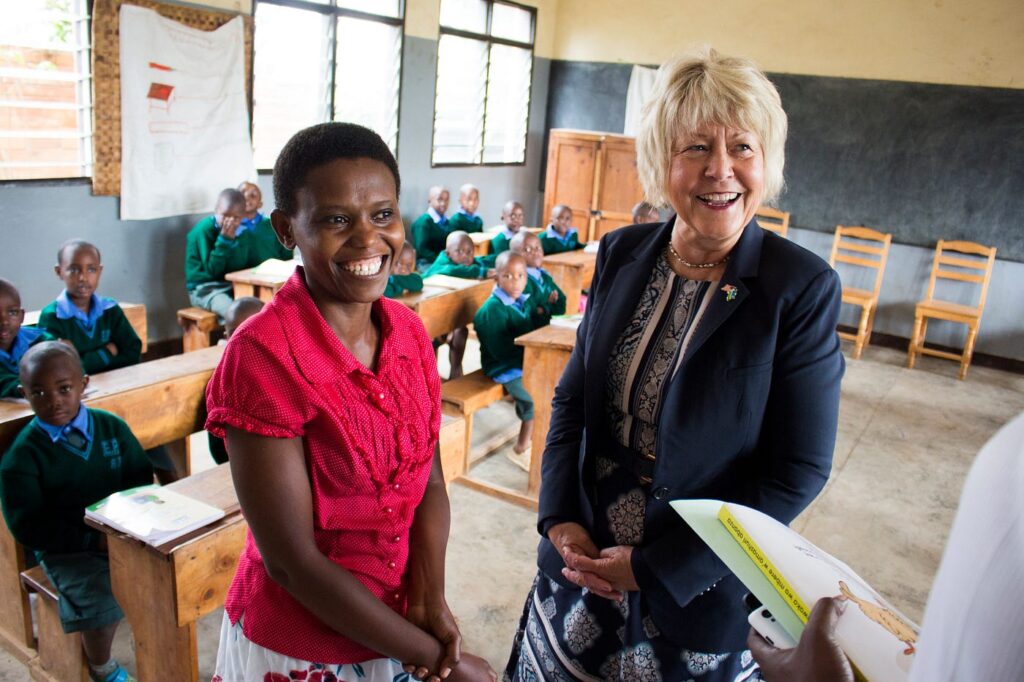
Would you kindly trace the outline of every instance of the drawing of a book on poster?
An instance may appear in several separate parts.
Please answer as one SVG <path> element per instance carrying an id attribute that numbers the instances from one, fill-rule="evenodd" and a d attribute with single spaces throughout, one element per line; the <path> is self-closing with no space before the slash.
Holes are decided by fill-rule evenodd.
<path id="1" fill-rule="evenodd" d="M 905 680 L 913 663 L 918 627 L 893 607 L 847 565 L 816 546 L 798 533 L 763 513 L 742 505 L 714 500 L 682 500 L 671 502 L 672 506 L 726 565 L 762 603 L 793 638 L 798 641 L 813 605 L 822 597 L 839 597 L 848 603 L 837 623 L 836 638 L 860 678 L 873 682 L 897 682 Z"/>

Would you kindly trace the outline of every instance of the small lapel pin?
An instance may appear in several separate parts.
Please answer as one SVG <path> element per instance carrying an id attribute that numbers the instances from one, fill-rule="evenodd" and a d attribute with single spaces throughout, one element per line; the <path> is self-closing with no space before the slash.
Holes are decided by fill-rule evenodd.
<path id="1" fill-rule="evenodd" d="M 721 287 L 721 291 L 726 292 L 726 301 L 729 302 L 733 301 L 736 298 L 738 289 L 736 287 L 730 284 L 726 284 L 725 286 Z"/>

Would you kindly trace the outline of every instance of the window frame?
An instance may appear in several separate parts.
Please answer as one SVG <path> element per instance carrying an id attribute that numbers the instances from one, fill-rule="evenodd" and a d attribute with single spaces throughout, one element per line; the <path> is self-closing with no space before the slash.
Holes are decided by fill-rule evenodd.
<path id="1" fill-rule="evenodd" d="M 406 43 L 405 25 L 406 9 L 406 0 L 399 0 L 399 17 L 393 17 L 370 13 L 338 6 L 338 0 L 330 0 L 325 4 L 304 0 L 253 0 L 252 16 L 255 23 L 256 7 L 261 4 L 280 6 L 302 10 L 312 11 L 336 19 L 342 17 L 373 21 L 399 27 L 401 36 L 401 43 L 398 57 L 399 69 L 398 87 L 399 92 L 396 116 L 395 148 L 393 152 L 397 159 L 400 147 L 402 98 L 401 94 L 404 72 L 404 54 Z M 329 118 L 326 122 L 334 121 L 335 111 L 335 79 L 337 47 L 337 21 L 330 21 L 328 35 L 330 43 L 330 59 L 327 66 L 329 78 L 328 97 Z M 255 82 L 256 78 L 255 61 L 255 33 L 259 26 L 255 24 L 250 61 L 253 65 L 250 76 L 250 142 L 252 143 L 255 124 Z M 257 173 L 267 174 L 273 172 L 273 168 L 258 168 Z"/>
<path id="2" fill-rule="evenodd" d="M 85 72 L 78 71 L 79 78 L 74 79 L 76 94 L 76 103 L 74 107 L 79 134 L 84 129 L 88 130 L 87 134 L 80 134 L 76 137 L 80 151 L 79 163 L 62 165 L 76 165 L 81 173 L 74 175 L 58 175 L 46 177 L 26 178 L 0 178 L 0 186 L 8 186 L 18 184 L 80 184 L 84 181 L 91 183 L 95 167 L 95 127 L 92 59 L 93 48 L 92 37 L 93 6 L 94 0 L 81 0 L 82 15 L 72 12 L 71 17 L 72 23 L 81 24 L 85 39 L 84 47 L 68 51 L 73 53 L 77 69 L 84 60 Z M 84 98 L 87 103 L 83 105 L 77 103 Z"/>
<path id="3" fill-rule="evenodd" d="M 435 79 L 430 156 L 432 168 L 491 167 L 525 166 L 527 164 L 534 70 L 537 23 L 537 8 L 511 0 L 483 0 L 487 3 L 486 34 L 443 26 L 438 19 L 439 30 L 438 51 L 440 53 L 440 39 L 445 35 L 487 42 L 487 54 L 486 75 L 483 105 L 483 124 L 481 130 L 481 162 L 434 162 L 434 150 L 436 145 L 437 119 L 437 92 L 439 72 L 435 58 Z M 515 162 L 483 162 L 483 142 L 487 133 L 487 104 L 490 88 L 491 48 L 495 44 L 529 50 L 531 63 L 530 84 L 526 105 L 527 112 L 523 148 L 523 160 Z M 528 11 L 531 15 L 531 33 L 529 44 L 491 35 L 492 27 L 493 9 L 495 4 L 506 5 Z"/>

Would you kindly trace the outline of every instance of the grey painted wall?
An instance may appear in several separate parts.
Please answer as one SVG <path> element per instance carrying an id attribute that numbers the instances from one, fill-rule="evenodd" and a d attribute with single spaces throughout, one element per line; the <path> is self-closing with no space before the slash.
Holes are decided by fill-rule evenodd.
<path id="1" fill-rule="evenodd" d="M 551 65 L 551 93 L 548 106 L 549 126 L 621 132 L 631 64 L 601 64 L 555 61 Z M 787 147 L 787 192 L 779 201 L 781 207 L 792 212 L 791 232 L 793 239 L 827 259 L 837 216 L 820 211 L 820 204 L 852 206 L 839 194 L 850 193 L 850 182 L 839 182 L 832 174 L 834 193 L 820 191 L 808 197 L 807 178 L 817 172 L 816 156 L 802 166 L 804 154 L 798 143 L 802 127 L 807 125 L 818 91 L 812 88 L 808 99 L 799 103 L 790 119 L 790 135 Z M 975 351 L 1024 361 L 1024 263 L 998 259 Z M 876 331 L 909 338 L 912 330 L 914 305 L 924 295 L 935 247 L 894 243 L 883 283 L 879 310 L 875 323 Z M 934 99 L 934 90 L 945 88 L 957 100 L 972 95 L 975 106 L 983 106 L 986 99 L 977 97 L 979 91 L 996 100 L 1007 97 L 1024 98 L 1024 91 L 901 84 L 908 94 L 922 88 Z M 984 241 L 992 230 L 977 228 L 969 219 L 952 223 L 948 232 L 939 228 L 940 220 L 930 224 L 932 240 L 918 237 L 919 244 L 933 244 L 938 237 Z M 799 84 L 823 81 L 856 85 L 862 92 L 865 82 L 791 75 L 778 78 L 784 104 L 789 112 L 794 100 L 804 96 Z M 928 340 L 944 345 L 960 346 L 965 338 L 964 325 L 936 322 L 929 324 Z M 904 160 L 905 179 L 891 189 L 900 194 L 908 183 L 919 187 L 930 182 L 925 171 L 935 164 L 916 164 Z M 870 203 L 854 214 L 844 212 L 846 223 L 875 225 L 884 230 L 892 223 L 870 212 L 877 206 Z M 1019 250 L 1024 232 L 1017 221 L 1004 225 L 999 244 L 1009 251 Z M 1020 159 L 1005 164 L 1005 182 L 1020 183 Z M 1018 137 L 1024 136 L 1017 114 L 1002 116 L 1004 126 L 1013 127 Z M 858 146 L 862 140 L 843 129 L 834 137 Z M 843 322 L 852 323 L 855 313 L 852 307 L 844 312 Z M 886 104 L 899 113 L 912 105 L 896 103 Z M 993 131 L 975 124 L 973 130 L 999 135 L 999 126 Z M 822 101 L 823 116 L 836 104 Z M 847 282 L 858 273 L 839 271 Z M 1007 192 L 1017 202 L 1024 189 L 1019 187 L 1017 193 Z M 991 107 L 988 113 L 1003 112 L 1005 108 Z M 902 241 L 900 230 L 896 230 L 895 241 Z M 896 169 L 874 174 L 886 176 Z M 922 177 L 910 177 L 915 169 Z M 947 151 L 931 150 L 933 156 Z M 906 117 L 900 113 L 901 126 Z"/>
<path id="2" fill-rule="evenodd" d="M 183 216 L 151 221 L 120 221 L 117 197 L 93 197 L 88 180 L 69 181 L 0 183 L 0 205 L 3 217 L 0 240 L 6 247 L 0 257 L 0 276 L 13 280 L 21 292 L 24 308 L 39 309 L 53 299 L 63 286 L 52 272 L 57 245 L 76 236 L 96 243 L 102 249 L 104 269 L 99 293 L 120 300 L 146 304 L 151 342 L 180 336 L 174 311 L 189 304 L 184 284 L 184 248 L 187 231 L 203 216 Z M 452 207 L 457 206 L 457 186 L 470 181 L 481 188 L 481 211 L 487 225 L 498 223 L 502 203 L 513 197 L 523 202 L 528 221 L 537 224 L 542 204 L 537 185 L 542 155 L 550 60 L 535 59 L 527 149 L 526 165 L 498 167 L 430 168 L 430 154 L 437 42 L 406 36 L 401 94 L 399 160 L 403 183 L 401 209 L 407 225 L 425 209 L 427 189 L 433 184 L 446 184 L 453 190 Z M 260 176 L 265 212 L 273 208 L 272 176 Z"/>

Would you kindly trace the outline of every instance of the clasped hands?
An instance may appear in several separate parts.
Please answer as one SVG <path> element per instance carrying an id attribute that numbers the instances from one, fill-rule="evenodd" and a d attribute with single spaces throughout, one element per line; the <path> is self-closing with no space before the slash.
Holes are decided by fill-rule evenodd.
<path id="1" fill-rule="evenodd" d="M 548 538 L 560 553 L 566 565 L 561 574 L 570 582 L 608 600 L 621 601 L 626 592 L 639 590 L 631 567 L 631 558 L 634 548 L 630 546 L 616 546 L 598 550 L 586 529 L 578 523 L 568 522 L 557 524 L 549 529 Z"/>
<path id="2" fill-rule="evenodd" d="M 417 680 L 426 680 L 430 682 L 469 680 L 482 680 L 497 681 L 497 676 L 488 663 L 482 658 L 461 652 L 461 634 L 454 616 L 451 612 L 443 596 L 439 594 L 416 596 L 411 589 L 406 617 L 410 622 L 431 635 L 445 648 L 435 673 L 425 667 L 412 664 L 404 664 L 403 669 Z"/>

